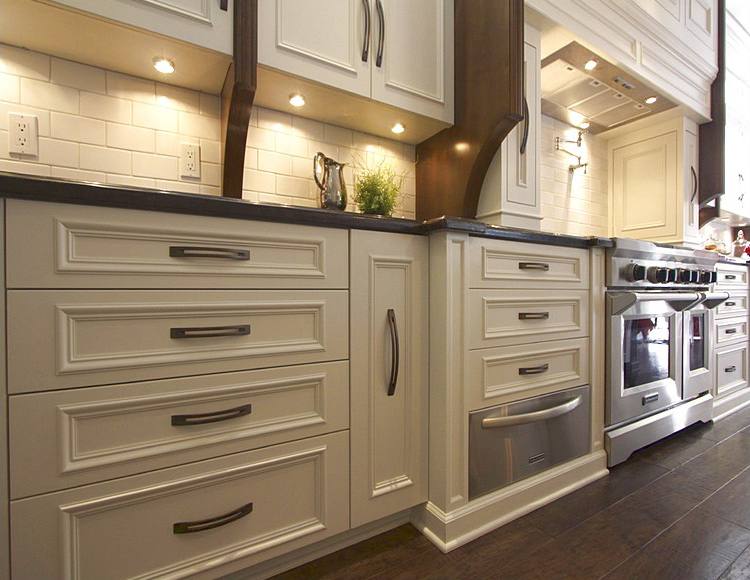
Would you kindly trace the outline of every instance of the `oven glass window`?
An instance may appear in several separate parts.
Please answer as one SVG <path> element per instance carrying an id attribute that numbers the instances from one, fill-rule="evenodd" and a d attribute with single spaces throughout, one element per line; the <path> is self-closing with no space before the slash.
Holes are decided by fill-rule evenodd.
<path id="1" fill-rule="evenodd" d="M 690 326 L 688 330 L 689 334 L 689 353 L 690 371 L 707 368 L 705 362 L 705 317 L 704 313 L 692 313 L 690 319 Z"/>
<path id="2" fill-rule="evenodd" d="M 642 317 L 624 320 L 623 358 L 624 362 L 624 388 L 632 388 L 665 379 L 670 378 L 670 337 L 672 330 L 670 318 L 662 316 Z"/>

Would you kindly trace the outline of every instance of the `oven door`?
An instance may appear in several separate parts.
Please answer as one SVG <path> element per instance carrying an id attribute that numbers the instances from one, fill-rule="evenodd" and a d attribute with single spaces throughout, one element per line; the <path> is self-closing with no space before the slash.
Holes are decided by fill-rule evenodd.
<path id="1" fill-rule="evenodd" d="M 712 317 L 712 310 L 730 297 L 727 292 L 707 292 L 702 294 L 700 304 L 694 306 L 683 312 L 684 347 L 683 354 L 683 399 L 687 400 L 695 397 L 704 392 L 712 391 L 713 381 L 713 357 L 711 357 Z"/>
<path id="2" fill-rule="evenodd" d="M 615 425 L 674 405 L 682 400 L 683 348 L 683 311 L 699 303 L 702 296 L 696 292 L 650 292 L 608 291 L 607 296 L 607 309 L 608 363 L 606 426 Z"/>

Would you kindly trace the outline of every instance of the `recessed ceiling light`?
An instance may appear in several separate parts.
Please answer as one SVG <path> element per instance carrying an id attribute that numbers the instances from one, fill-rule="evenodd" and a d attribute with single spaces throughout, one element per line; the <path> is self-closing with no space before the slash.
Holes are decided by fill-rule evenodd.
<path id="1" fill-rule="evenodd" d="M 585 121 L 581 123 L 580 126 L 581 129 L 587 129 L 590 127 L 590 123 L 586 121 Z"/>
<path id="2" fill-rule="evenodd" d="M 289 103 L 293 106 L 298 108 L 304 106 L 306 103 L 304 96 L 298 93 L 290 95 L 289 99 Z"/>
<path id="3" fill-rule="evenodd" d="M 175 72 L 175 66 L 173 61 L 166 58 L 160 57 L 154 57 L 153 61 L 153 65 L 155 69 L 159 72 L 163 74 L 171 74 Z"/>
<path id="4" fill-rule="evenodd" d="M 655 96 L 651 96 L 645 99 L 645 103 L 650 105 L 655 103 L 657 101 L 657 97 Z"/>
<path id="5" fill-rule="evenodd" d="M 404 125 L 402 123 L 398 122 L 392 126 L 391 131 L 395 134 L 400 134 L 404 133 L 406 129 Z"/>
<path id="6" fill-rule="evenodd" d="M 594 70 L 598 65 L 598 61 L 591 59 L 586 62 L 584 66 L 585 70 L 590 71 Z"/>
<path id="7" fill-rule="evenodd" d="M 454 145 L 455 150 L 462 153 L 468 151 L 470 147 L 468 143 L 466 142 L 459 142 Z"/>

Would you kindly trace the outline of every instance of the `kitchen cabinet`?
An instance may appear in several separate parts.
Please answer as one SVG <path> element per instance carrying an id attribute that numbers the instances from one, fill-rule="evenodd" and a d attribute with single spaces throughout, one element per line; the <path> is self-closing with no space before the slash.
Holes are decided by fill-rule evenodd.
<path id="1" fill-rule="evenodd" d="M 653 118 L 633 123 L 633 130 L 612 139 L 608 143 L 610 186 L 612 201 L 612 230 L 614 236 L 651 240 L 659 242 L 692 245 L 700 244 L 698 229 L 698 185 L 699 181 L 697 125 L 686 117 L 676 117 L 658 122 Z"/>
<path id="2" fill-rule="evenodd" d="M 80 11 L 91 13 L 122 24 L 146 30 L 229 55 L 233 54 L 233 8 L 230 3 L 219 0 L 55 0 L 59 3 Z"/>
<path id="3" fill-rule="evenodd" d="M 413 0 L 406 2 L 391 0 L 330 0 L 323 3 L 304 0 L 260 0 L 258 8 L 258 60 L 261 65 L 343 90 L 412 112 L 449 123 L 453 121 L 453 0 Z"/>
<path id="4" fill-rule="evenodd" d="M 351 380 L 351 526 L 355 527 L 414 506 L 427 500 L 428 366 L 428 241 L 427 237 L 359 231 L 351 231 L 351 347 L 350 356 Z"/>
<path id="5" fill-rule="evenodd" d="M 496 225 L 534 229 L 541 229 L 541 199 L 539 189 L 539 147 L 541 139 L 541 85 L 540 32 L 526 24 L 524 39 L 524 119 L 509 133 L 496 154 L 489 168 L 482 187 L 476 217 L 482 221 Z"/>

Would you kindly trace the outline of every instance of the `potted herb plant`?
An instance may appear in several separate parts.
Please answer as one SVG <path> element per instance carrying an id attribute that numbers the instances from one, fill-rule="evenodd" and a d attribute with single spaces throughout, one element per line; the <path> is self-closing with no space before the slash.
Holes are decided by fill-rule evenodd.
<path id="1" fill-rule="evenodd" d="M 355 182 L 355 194 L 354 199 L 362 213 L 386 216 L 391 216 L 394 209 L 404 180 L 404 175 L 398 173 L 388 164 L 382 162 L 373 168 L 363 167 L 358 167 Z"/>

